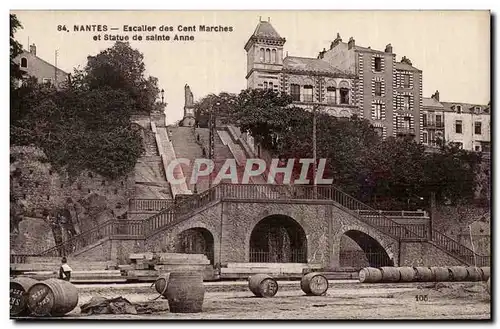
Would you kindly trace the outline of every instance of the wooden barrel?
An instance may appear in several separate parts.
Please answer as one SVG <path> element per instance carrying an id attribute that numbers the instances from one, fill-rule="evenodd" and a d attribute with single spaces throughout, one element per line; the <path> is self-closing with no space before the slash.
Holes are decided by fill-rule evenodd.
<path id="1" fill-rule="evenodd" d="M 28 277 L 19 277 L 10 280 L 10 316 L 24 316 L 29 315 L 29 310 L 27 306 L 27 292 L 32 286 L 39 281 Z"/>
<path id="2" fill-rule="evenodd" d="M 167 287 L 170 274 L 171 273 L 163 273 L 165 274 L 161 274 L 156 280 L 154 284 L 156 291 L 161 295 L 166 296 Z"/>
<path id="3" fill-rule="evenodd" d="M 399 282 L 401 277 L 400 270 L 396 267 L 382 267 L 380 268 L 382 275 L 382 281 L 380 282 Z"/>
<path id="4" fill-rule="evenodd" d="M 466 281 L 468 273 L 466 267 L 462 266 L 453 266 L 449 268 L 451 272 L 453 281 Z"/>
<path id="5" fill-rule="evenodd" d="M 371 267 L 367 267 L 360 270 L 359 275 L 359 281 L 362 283 L 373 283 L 380 282 L 382 279 L 382 274 L 380 269 Z"/>
<path id="6" fill-rule="evenodd" d="M 328 289 L 328 281 L 325 276 L 318 273 L 311 272 L 303 276 L 301 280 L 301 289 L 308 295 L 320 296 L 325 294 Z"/>
<path id="7" fill-rule="evenodd" d="M 490 267 L 481 267 L 482 275 L 482 281 L 488 281 L 488 280 L 490 277 Z"/>
<path id="8" fill-rule="evenodd" d="M 440 282 L 444 282 L 451 281 L 451 273 L 447 267 L 430 267 L 431 270 L 434 276 L 435 281 Z"/>
<path id="9" fill-rule="evenodd" d="M 166 294 L 167 300 L 168 298 L 169 309 L 171 313 L 197 313 L 202 312 L 203 301 L 204 301 L 205 288 L 203 284 L 203 275 L 201 271 L 194 271 L 192 272 L 174 272 L 170 273 L 168 280 Z"/>
<path id="10" fill-rule="evenodd" d="M 469 281 L 481 281 L 483 276 L 481 268 L 472 266 L 466 268 L 467 273 L 467 277 L 466 280 Z"/>
<path id="11" fill-rule="evenodd" d="M 28 306 L 33 316 L 61 316 L 73 310 L 78 305 L 78 290 L 74 285 L 67 281 L 56 279 L 49 279 L 35 284 L 28 290 Z"/>
<path id="12" fill-rule="evenodd" d="M 261 297 L 273 297 L 277 292 L 279 287 L 277 281 L 270 276 L 266 274 L 257 274 L 249 277 L 249 288 L 256 296 Z"/>
<path id="13" fill-rule="evenodd" d="M 400 273 L 400 281 L 403 282 L 411 282 L 415 280 L 416 272 L 415 274 L 415 269 L 412 267 L 399 267 L 398 269 Z"/>
<path id="14" fill-rule="evenodd" d="M 429 267 L 414 267 L 415 271 L 415 281 L 420 282 L 431 282 L 435 281 L 434 273 L 433 273 Z"/>

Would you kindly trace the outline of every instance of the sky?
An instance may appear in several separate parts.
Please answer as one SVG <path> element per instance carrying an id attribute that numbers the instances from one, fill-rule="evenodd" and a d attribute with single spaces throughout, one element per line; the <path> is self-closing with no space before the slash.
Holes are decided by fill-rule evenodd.
<path id="1" fill-rule="evenodd" d="M 441 101 L 451 101 L 484 104 L 490 102 L 490 17 L 488 11 L 143 11 L 14 11 L 23 26 L 14 37 L 28 50 L 28 42 L 37 46 L 37 55 L 53 64 L 58 50 L 57 66 L 70 74 L 76 66 L 85 66 L 87 56 L 96 54 L 113 45 L 114 41 L 104 41 L 104 34 L 125 36 L 142 35 L 143 41 L 130 40 L 130 45 L 144 54 L 146 74 L 159 78 L 159 87 L 165 91 L 167 123 L 172 123 L 182 118 L 184 102 L 184 85 L 188 84 L 193 92 L 195 101 L 210 93 L 231 92 L 237 93 L 246 87 L 246 54 L 244 46 L 259 22 L 259 17 L 270 22 L 281 36 L 285 38 L 284 52 L 291 56 L 316 57 L 319 51 L 328 47 L 339 32 L 345 43 L 352 35 L 357 45 L 383 50 L 386 44 L 391 43 L 398 62 L 403 55 L 410 58 L 414 66 L 423 71 L 423 97 L 430 97 L 433 92 L 439 89 Z M 108 32 L 74 32 L 74 25 L 107 25 Z M 145 25 L 156 26 L 155 32 L 123 32 L 124 25 L 137 26 Z M 232 32 L 199 32 L 199 25 L 232 27 Z M 144 37 L 155 34 L 170 35 L 171 41 L 146 41 Z M 174 34 L 195 36 L 193 41 L 173 41 Z M 196 32 L 178 32 L 178 25 L 187 27 L 196 26 Z M 158 32 L 160 26 L 173 26 L 174 32 Z M 58 31 L 58 25 L 65 26 L 68 31 Z M 101 34 L 101 40 L 94 40 L 93 36 Z M 117 27 L 118 31 L 111 31 L 110 27 Z"/>

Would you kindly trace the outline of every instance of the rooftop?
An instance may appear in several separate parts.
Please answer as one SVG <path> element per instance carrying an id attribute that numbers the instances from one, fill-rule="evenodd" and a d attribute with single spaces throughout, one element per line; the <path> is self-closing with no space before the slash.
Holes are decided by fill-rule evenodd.
<path id="1" fill-rule="evenodd" d="M 444 107 L 445 106 L 434 98 L 429 98 L 423 97 L 422 100 L 422 106 L 425 107 L 432 107 L 439 108 L 443 109 Z"/>
<path id="2" fill-rule="evenodd" d="M 274 28 L 271 24 L 270 21 L 264 21 L 260 20 L 252 36 L 259 37 L 272 38 L 277 39 L 281 39 L 281 37 Z"/>
<path id="3" fill-rule="evenodd" d="M 479 106 L 479 114 L 490 114 L 490 106 L 488 105 L 475 104 L 458 102 L 440 102 L 443 104 L 444 108 L 446 111 L 455 112 L 457 111 L 457 107 L 461 105 L 462 113 L 474 113 L 474 109 Z"/>
<path id="4" fill-rule="evenodd" d="M 399 70 L 414 71 L 421 71 L 413 66 L 406 63 L 398 62 L 395 63 L 395 68 Z"/>
<path id="5" fill-rule="evenodd" d="M 346 72 L 334 67 L 327 62 L 321 59 L 290 56 L 287 56 L 283 62 L 284 69 L 290 71 L 297 71 L 308 72 L 323 73 L 341 75 L 350 75 Z"/>

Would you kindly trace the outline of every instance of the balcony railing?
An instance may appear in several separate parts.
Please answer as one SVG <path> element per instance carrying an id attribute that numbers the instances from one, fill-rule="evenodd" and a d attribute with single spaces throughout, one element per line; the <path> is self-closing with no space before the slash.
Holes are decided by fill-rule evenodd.
<path id="1" fill-rule="evenodd" d="M 426 128 L 444 128 L 444 122 L 440 121 L 442 122 L 426 121 L 428 122 L 424 122 L 423 127 Z"/>
<path id="2" fill-rule="evenodd" d="M 335 96 L 327 96 L 326 98 L 326 102 L 329 104 L 335 104 L 337 103 L 336 98 Z"/>
<path id="3" fill-rule="evenodd" d="M 313 102 L 313 95 L 309 95 L 305 94 L 306 95 L 302 95 L 303 102 Z"/>
<path id="4" fill-rule="evenodd" d="M 415 135 L 415 129 L 413 128 L 402 127 L 398 127 L 397 129 L 396 127 L 396 131 L 398 135 Z"/>

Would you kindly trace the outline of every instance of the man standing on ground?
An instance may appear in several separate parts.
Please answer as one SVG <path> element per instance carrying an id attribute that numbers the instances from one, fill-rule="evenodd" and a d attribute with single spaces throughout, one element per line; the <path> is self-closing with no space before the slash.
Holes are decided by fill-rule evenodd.
<path id="1" fill-rule="evenodd" d="M 62 264 L 59 271 L 59 279 L 67 281 L 70 281 L 71 273 L 72 269 L 71 268 L 67 263 L 67 261 L 66 257 L 63 257 L 62 260 Z"/>

